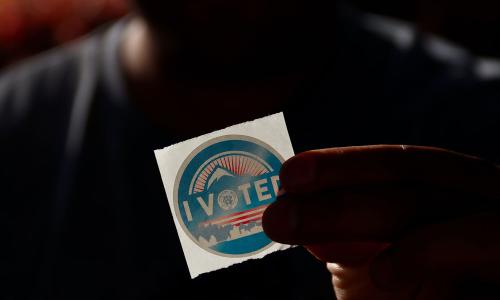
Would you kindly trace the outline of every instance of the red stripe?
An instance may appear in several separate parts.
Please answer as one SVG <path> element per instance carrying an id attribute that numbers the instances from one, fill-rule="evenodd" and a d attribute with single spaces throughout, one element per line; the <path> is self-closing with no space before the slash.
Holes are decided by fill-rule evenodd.
<path id="1" fill-rule="evenodd" d="M 246 221 L 235 224 L 233 225 L 236 226 L 240 226 L 242 224 L 247 224 L 254 221 L 258 221 L 262 219 L 260 218 L 254 218 L 252 219 L 246 220 Z"/>
<path id="2" fill-rule="evenodd" d="M 235 156 L 234 161 L 235 165 L 235 169 L 238 175 L 240 175 L 240 158 L 239 156 Z"/>
<path id="3" fill-rule="evenodd" d="M 239 215 L 245 213 L 253 211 L 267 207 L 269 205 L 262 205 L 255 208 L 240 212 L 238 212 L 220 217 L 216 219 L 215 219 L 211 221 L 216 221 L 216 220 L 225 218 Z"/>
<path id="4" fill-rule="evenodd" d="M 240 156 L 239 159 L 239 169 L 240 175 L 245 175 L 244 171 L 245 171 L 244 167 L 245 163 L 245 158 L 244 156 Z"/>
<path id="5" fill-rule="evenodd" d="M 250 175 L 254 176 L 257 174 L 254 174 L 254 171 L 256 167 L 256 163 L 255 160 L 252 160 L 250 165 L 249 168 L 249 174 L 252 174 Z"/>
<path id="6" fill-rule="evenodd" d="M 258 212 L 251 214 L 240 217 L 229 219 L 228 220 L 221 223 L 218 224 L 226 224 L 234 222 L 240 220 L 256 216 L 258 216 L 259 220 L 262 216 L 263 212 Z M 211 223 L 213 222 L 212 220 Z"/>
<path id="7" fill-rule="evenodd" d="M 266 208 L 269 205 L 262 205 L 258 207 L 256 207 L 256 208 L 240 212 L 235 213 L 228 215 L 222 216 L 216 219 L 210 220 L 203 223 L 201 224 L 207 224 L 216 222 L 222 219 L 224 219 L 230 217 L 236 217 L 234 218 L 230 218 L 233 220 L 239 215 L 250 212 L 260 209 Z M 248 214 L 247 216 L 243 216 L 246 217 L 253 214 Z M 260 212 L 258 213 L 262 213 L 264 212 Z"/>
<path id="8" fill-rule="evenodd" d="M 248 169 L 247 171 L 248 163 L 249 159 L 246 157 L 244 157 L 243 160 L 242 172 L 244 175 L 248 175 Z"/>
<path id="9" fill-rule="evenodd" d="M 238 158 L 237 156 L 233 156 L 233 162 L 234 166 L 233 166 L 236 173 L 239 175 L 238 166 Z"/>
<path id="10" fill-rule="evenodd" d="M 232 172 L 234 173 L 234 167 L 233 162 L 234 164 L 233 158 L 235 157 L 231 156 L 228 156 L 229 168 L 231 171 Z"/>

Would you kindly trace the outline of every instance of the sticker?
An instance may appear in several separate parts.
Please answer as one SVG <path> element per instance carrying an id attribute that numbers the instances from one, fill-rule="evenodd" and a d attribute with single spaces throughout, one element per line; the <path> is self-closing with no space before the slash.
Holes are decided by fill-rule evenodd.
<path id="1" fill-rule="evenodd" d="M 270 146 L 254 138 L 234 135 L 215 138 L 205 143 L 192 152 L 183 164 L 178 174 L 175 185 L 174 198 L 175 209 L 177 217 L 181 222 L 182 227 L 192 240 L 201 247 L 214 254 L 225 256 L 247 256 L 261 251 L 271 245 L 272 241 L 263 233 L 261 217 L 266 207 L 275 200 L 279 189 L 279 171 L 284 159 Z"/>
<path id="2" fill-rule="evenodd" d="M 259 259 L 272 252 L 289 248 L 289 246 L 275 243 L 266 236 L 262 228 L 262 216 L 266 208 L 275 200 L 280 186 L 279 173 L 281 166 L 285 160 L 293 156 L 293 151 L 283 115 L 280 113 L 253 121 L 233 126 L 155 151 L 156 156 L 171 211 L 192 279 L 201 274 L 240 263 L 248 259 Z"/>

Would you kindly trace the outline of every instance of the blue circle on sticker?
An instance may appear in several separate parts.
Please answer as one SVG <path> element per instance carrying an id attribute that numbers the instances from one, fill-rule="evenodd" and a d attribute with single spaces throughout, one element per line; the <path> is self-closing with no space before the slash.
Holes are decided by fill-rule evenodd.
<path id="1" fill-rule="evenodd" d="M 234 257 L 247 256 L 257 253 L 271 246 L 273 242 L 264 234 L 262 226 L 262 215 L 267 206 L 275 200 L 280 186 L 279 179 L 279 171 L 284 160 L 273 148 L 257 139 L 245 136 L 234 135 L 215 138 L 205 143 L 193 151 L 183 163 L 177 175 L 174 191 L 174 203 L 178 221 L 186 233 L 197 245 L 206 250 L 217 255 Z"/>

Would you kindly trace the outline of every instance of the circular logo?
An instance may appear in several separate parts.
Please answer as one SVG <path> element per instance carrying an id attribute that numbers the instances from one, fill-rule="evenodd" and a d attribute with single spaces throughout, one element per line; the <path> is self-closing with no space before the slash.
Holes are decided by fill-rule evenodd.
<path id="1" fill-rule="evenodd" d="M 227 211 L 235 208 L 237 204 L 238 199 L 236 194 L 237 193 L 232 190 L 225 190 L 221 192 L 220 191 L 218 198 L 218 203 L 221 208 Z"/>
<path id="2" fill-rule="evenodd" d="M 254 138 L 237 135 L 230 135 L 213 139 L 203 144 L 192 152 L 183 163 L 177 175 L 174 190 L 174 201 L 177 218 L 187 235 L 198 245 L 208 251 L 217 255 L 235 257 L 252 255 L 263 250 L 272 245 L 272 241 L 264 233 L 262 227 L 262 215 L 267 206 L 275 200 L 279 189 L 279 171 L 284 160 L 272 147 Z"/>

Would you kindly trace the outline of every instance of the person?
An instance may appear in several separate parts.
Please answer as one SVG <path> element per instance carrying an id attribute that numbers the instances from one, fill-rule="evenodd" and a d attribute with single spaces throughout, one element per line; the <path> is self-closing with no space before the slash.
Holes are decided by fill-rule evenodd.
<path id="1" fill-rule="evenodd" d="M 411 25 L 360 13 L 341 2 L 327 1 L 137 1 L 132 15 L 71 45 L 50 52 L 5 71 L 0 78 L 0 181 L 2 185 L 2 215 L 7 233 L 7 254 L 1 257 L 5 299 L 78 299 L 101 298 L 144 299 L 183 297 L 262 299 L 332 299 L 331 278 L 323 264 L 298 247 L 190 280 L 154 159 L 153 150 L 232 124 L 283 110 L 296 153 L 301 153 L 284 164 L 281 177 L 285 193 L 264 215 L 265 230 L 273 240 L 304 245 L 317 257 L 328 262 L 338 299 L 398 297 L 431 299 L 458 273 L 477 277 L 460 287 L 495 293 L 496 205 L 498 142 L 498 62 L 475 57 L 437 37 L 420 34 Z M 437 148 L 387 146 L 337 147 L 372 144 L 433 146 L 481 157 L 484 161 Z M 405 284 L 393 284 L 394 276 Z"/>

